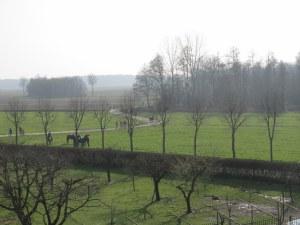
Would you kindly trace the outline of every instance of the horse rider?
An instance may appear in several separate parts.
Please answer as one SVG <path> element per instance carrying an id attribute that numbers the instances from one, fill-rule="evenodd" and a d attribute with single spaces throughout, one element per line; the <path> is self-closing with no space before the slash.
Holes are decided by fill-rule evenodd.
<path id="1" fill-rule="evenodd" d="M 50 130 L 47 134 L 47 142 L 48 144 L 52 144 L 53 140 L 52 134 Z"/>

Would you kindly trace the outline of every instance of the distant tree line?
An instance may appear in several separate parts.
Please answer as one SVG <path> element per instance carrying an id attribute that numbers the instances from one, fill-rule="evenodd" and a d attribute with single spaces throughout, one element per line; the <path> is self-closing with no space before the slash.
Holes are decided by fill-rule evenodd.
<path id="1" fill-rule="evenodd" d="M 164 54 L 157 54 L 150 62 L 145 65 L 137 77 L 134 86 L 134 91 L 137 101 L 144 106 L 146 111 L 150 111 L 157 114 L 162 128 L 162 152 L 165 153 L 166 131 L 170 111 L 181 111 L 190 112 L 190 121 L 194 128 L 194 155 L 197 155 L 197 137 L 202 123 L 208 112 L 216 112 L 221 113 L 231 132 L 231 143 L 232 157 L 236 159 L 236 134 L 247 118 L 247 112 L 256 112 L 260 114 L 267 128 L 269 144 L 270 160 L 273 161 L 273 142 L 275 135 L 277 120 L 280 114 L 288 110 L 300 110 L 300 52 L 294 64 L 278 61 L 271 52 L 264 62 L 256 60 L 252 54 L 246 62 L 241 61 L 238 48 L 232 48 L 223 60 L 218 56 L 208 56 L 203 53 L 201 43 L 198 38 L 187 37 L 168 45 Z"/>
<path id="2" fill-rule="evenodd" d="M 271 52 L 264 61 L 256 60 L 253 54 L 244 63 L 240 58 L 238 48 L 232 48 L 227 55 L 223 59 L 218 56 L 212 56 L 203 54 L 200 41 L 196 38 L 187 37 L 186 39 L 176 41 L 168 45 L 165 53 L 156 55 L 150 62 L 145 65 L 136 77 L 136 81 L 134 87 L 135 92 L 143 101 L 145 106 L 149 108 L 154 108 L 155 103 L 161 94 L 163 89 L 172 96 L 172 105 L 169 106 L 175 109 L 182 109 L 186 110 L 190 109 L 191 103 L 200 98 L 204 99 L 208 104 L 210 111 L 224 111 L 224 106 L 223 102 L 237 100 L 235 96 L 239 95 L 239 99 L 245 106 L 247 111 L 261 111 L 263 103 L 263 95 L 268 95 L 277 99 L 279 110 L 292 110 L 300 108 L 300 100 L 298 96 L 300 95 L 300 54 L 297 56 L 294 64 L 277 60 Z"/>
<path id="3" fill-rule="evenodd" d="M 79 77 L 64 77 L 60 78 L 34 78 L 30 79 L 27 85 L 27 92 L 29 97 L 47 98 L 70 97 L 76 97 L 85 96 L 87 91 L 87 88 L 85 82 Z"/>

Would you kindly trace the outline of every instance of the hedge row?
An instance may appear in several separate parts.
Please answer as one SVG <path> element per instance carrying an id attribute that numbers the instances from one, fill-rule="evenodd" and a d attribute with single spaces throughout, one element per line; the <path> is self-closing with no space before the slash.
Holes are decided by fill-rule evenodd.
<path id="1" fill-rule="evenodd" d="M 36 152 L 39 158 L 50 154 L 54 157 L 58 157 L 77 165 L 84 165 L 107 169 L 126 169 L 130 170 L 134 169 L 136 173 L 146 173 L 143 169 L 146 165 L 155 160 L 165 164 L 172 165 L 176 164 L 180 160 L 191 161 L 196 159 L 199 164 L 206 163 L 209 168 L 209 174 L 213 176 L 230 177 L 245 178 L 249 179 L 289 183 L 300 184 L 300 164 L 293 162 L 285 162 L 279 161 L 271 162 L 262 160 L 232 159 L 213 157 L 196 157 L 188 155 L 176 154 L 165 154 L 145 152 L 132 152 L 108 149 L 104 150 L 96 149 L 83 149 L 56 147 L 36 146 L 26 146 L 7 145 L 1 144 L 0 147 L 2 154 L 6 151 L 12 152 L 29 151 Z M 171 171 L 172 166 L 168 166 Z"/>

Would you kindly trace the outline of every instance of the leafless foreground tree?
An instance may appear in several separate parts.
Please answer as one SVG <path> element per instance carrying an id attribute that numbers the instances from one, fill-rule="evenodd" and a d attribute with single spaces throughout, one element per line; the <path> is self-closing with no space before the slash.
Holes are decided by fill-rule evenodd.
<path id="1" fill-rule="evenodd" d="M 153 182 L 154 192 L 153 191 L 152 202 L 153 200 L 157 201 L 160 201 L 161 197 L 159 187 L 159 185 L 161 181 L 167 174 L 170 168 L 170 162 L 166 159 L 164 157 L 156 156 L 157 155 L 147 156 L 142 155 L 135 160 L 137 168 L 137 171 L 142 171 L 143 173 L 151 178 Z"/>
<path id="2" fill-rule="evenodd" d="M 175 187 L 182 193 L 182 194 L 186 203 L 186 213 L 188 214 L 192 212 L 191 202 L 191 198 L 192 194 L 196 191 L 196 188 L 197 182 L 200 177 L 205 171 L 207 167 L 206 163 L 203 161 L 201 162 L 194 159 L 195 160 L 189 161 L 191 160 L 179 160 L 174 167 L 173 171 L 180 183 Z"/>
<path id="3" fill-rule="evenodd" d="M 68 217 L 87 205 L 91 200 L 92 193 L 96 192 L 97 186 L 90 178 L 84 177 L 74 177 L 66 176 L 65 164 L 58 158 L 53 158 L 44 153 L 31 152 L 27 151 L 23 152 L 13 152 L 2 149 L 0 151 L 0 207 L 15 214 L 22 225 L 33 225 L 33 218 L 37 218 L 41 215 L 44 225 L 60 225 L 64 224 Z"/>
<path id="4" fill-rule="evenodd" d="M 8 107 L 6 114 L 8 120 L 13 124 L 15 131 L 15 144 L 18 144 L 19 130 L 22 123 L 24 122 L 25 118 L 25 106 L 24 102 L 17 98 L 11 98 L 13 99 L 9 100 Z"/>
<path id="5" fill-rule="evenodd" d="M 56 117 L 56 115 L 54 111 L 54 108 L 51 103 L 51 100 L 47 99 L 39 99 L 38 105 L 38 109 L 36 114 L 40 119 L 41 124 L 43 128 L 43 130 L 45 137 L 45 141 L 46 145 L 50 145 L 48 136 L 49 128 L 50 124 L 53 123 Z"/>

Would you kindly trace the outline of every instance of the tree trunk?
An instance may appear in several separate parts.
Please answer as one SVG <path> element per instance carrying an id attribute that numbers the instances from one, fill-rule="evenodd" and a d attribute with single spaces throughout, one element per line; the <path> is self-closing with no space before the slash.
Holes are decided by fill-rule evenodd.
<path id="1" fill-rule="evenodd" d="M 197 154 L 197 140 L 198 128 L 196 125 L 194 135 L 193 147 L 194 151 L 194 156 L 198 155 Z"/>
<path id="2" fill-rule="evenodd" d="M 78 133 L 78 128 L 75 128 L 75 136 L 74 147 L 78 147 L 79 146 Z"/>
<path id="3" fill-rule="evenodd" d="M 107 170 L 107 180 L 109 184 L 111 181 L 111 175 L 109 167 Z"/>
<path id="4" fill-rule="evenodd" d="M 129 134 L 130 138 L 130 151 L 133 152 L 133 133 L 132 132 Z"/>
<path id="5" fill-rule="evenodd" d="M 148 93 L 146 96 L 147 108 L 150 109 L 150 98 Z"/>
<path id="6" fill-rule="evenodd" d="M 135 177 L 132 173 L 132 186 L 134 193 L 135 191 Z"/>
<path id="7" fill-rule="evenodd" d="M 32 223 L 30 217 L 29 217 L 25 215 L 24 215 L 23 211 L 22 213 L 19 213 L 18 216 L 19 220 L 22 225 L 32 225 Z"/>
<path id="8" fill-rule="evenodd" d="M 105 133 L 104 129 L 101 129 L 101 140 L 102 146 L 102 150 L 104 150 L 104 145 L 105 139 L 104 141 L 105 137 L 105 136 L 104 132 Z"/>
<path id="9" fill-rule="evenodd" d="M 189 196 L 185 198 L 187 209 L 186 210 L 187 215 L 188 214 L 192 212 L 191 207 L 190 196 Z"/>
<path id="10" fill-rule="evenodd" d="M 44 132 L 46 145 L 47 147 L 49 145 L 47 133 L 47 129 L 45 128 L 44 127 Z"/>
<path id="11" fill-rule="evenodd" d="M 158 181 L 153 178 L 154 189 L 155 197 L 155 201 L 160 201 L 159 185 L 159 181 Z"/>
<path id="12" fill-rule="evenodd" d="M 270 160 L 272 163 L 273 159 L 273 138 L 271 138 L 269 139 L 270 151 Z"/>
<path id="13" fill-rule="evenodd" d="M 236 131 L 232 130 L 232 155 L 234 160 L 236 158 L 235 143 L 235 132 Z"/>
<path id="14" fill-rule="evenodd" d="M 163 121 L 162 128 L 162 151 L 164 155 L 166 152 L 166 142 L 165 144 L 166 140 L 166 136 L 165 125 Z"/>
<path id="15" fill-rule="evenodd" d="M 15 126 L 15 144 L 18 145 L 18 128 L 19 128 L 17 124 Z"/>

